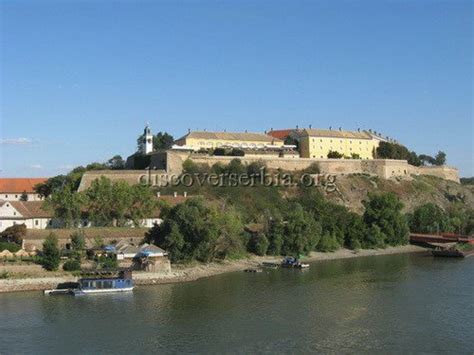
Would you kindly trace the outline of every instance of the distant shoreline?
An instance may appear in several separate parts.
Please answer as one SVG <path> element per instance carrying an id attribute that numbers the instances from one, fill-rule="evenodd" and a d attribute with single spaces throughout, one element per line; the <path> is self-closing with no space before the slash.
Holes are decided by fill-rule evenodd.
<path id="1" fill-rule="evenodd" d="M 210 264 L 177 265 L 173 265 L 173 270 L 169 273 L 165 274 L 161 273 L 155 273 L 135 272 L 133 277 L 137 285 L 155 285 L 171 283 L 189 282 L 216 275 L 258 267 L 264 261 L 281 261 L 282 257 L 264 256 L 252 256 L 245 259 L 208 263 Z M 360 250 L 356 252 L 346 249 L 340 249 L 331 253 L 312 252 L 309 256 L 304 258 L 304 262 L 312 262 L 343 259 L 359 257 L 421 252 L 426 251 L 426 249 L 412 245 L 404 245 L 406 246 L 389 247 L 382 249 L 376 249 Z M 0 293 L 27 291 L 39 291 L 56 287 L 59 283 L 75 281 L 77 278 L 66 274 L 62 276 L 10 279 L 4 279 L 0 280 Z"/>

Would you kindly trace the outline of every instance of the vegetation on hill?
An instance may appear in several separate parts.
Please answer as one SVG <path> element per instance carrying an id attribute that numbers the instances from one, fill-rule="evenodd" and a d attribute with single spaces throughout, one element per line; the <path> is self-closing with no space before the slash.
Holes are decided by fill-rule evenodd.
<path id="1" fill-rule="evenodd" d="M 73 227 L 79 225 L 82 219 L 86 219 L 91 222 L 96 226 L 106 227 L 113 226 L 122 227 L 128 225 L 130 221 L 135 226 L 139 226 L 142 219 L 150 217 L 150 213 L 154 213 L 157 207 L 157 202 L 153 195 L 153 191 L 147 186 L 138 184 L 132 186 L 123 181 L 114 182 L 104 177 L 93 181 L 89 189 L 83 192 L 75 192 L 69 184 L 61 189 L 56 190 L 50 195 L 46 201 L 46 207 L 53 211 L 55 217 L 62 220 L 66 228 Z"/>
<path id="2" fill-rule="evenodd" d="M 461 184 L 466 185 L 474 185 L 474 177 L 470 177 L 468 178 L 461 178 L 460 180 Z"/>
<path id="3" fill-rule="evenodd" d="M 446 160 L 446 154 L 440 150 L 434 158 L 428 155 L 423 154 L 419 155 L 415 151 L 410 151 L 404 146 L 399 144 L 387 142 L 380 142 L 376 150 L 376 157 L 383 159 L 396 159 L 407 160 L 409 164 L 416 166 L 427 165 L 435 165 L 440 166 L 445 164 Z"/>

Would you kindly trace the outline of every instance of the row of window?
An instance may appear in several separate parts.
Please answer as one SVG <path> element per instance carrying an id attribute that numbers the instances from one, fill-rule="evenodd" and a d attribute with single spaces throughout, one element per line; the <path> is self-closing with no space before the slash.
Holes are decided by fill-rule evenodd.
<path id="1" fill-rule="evenodd" d="M 312 138 L 312 142 L 314 142 L 317 140 L 314 138 Z M 340 143 L 344 143 L 343 142 L 342 138 L 341 140 L 339 140 Z M 366 142 L 365 142 L 367 146 L 369 143 L 367 140 Z M 333 143 L 333 141 L 331 138 L 330 143 Z M 320 142 L 323 142 L 323 139 L 320 139 Z M 349 143 L 352 144 L 352 140 L 350 140 Z M 362 141 L 359 141 L 359 144 L 362 144 Z"/>
<path id="2" fill-rule="evenodd" d="M 246 143 L 227 143 L 217 142 L 215 145 L 217 147 L 224 146 L 222 145 L 230 146 L 238 148 L 242 147 L 243 148 L 248 148 L 246 147 L 254 148 L 258 147 L 260 148 L 264 148 L 266 144 L 260 143 L 257 144 L 253 143 L 248 144 Z M 213 142 L 207 142 L 207 145 L 205 141 L 200 141 L 198 144 L 201 146 L 205 146 L 212 147 L 214 146 Z"/>

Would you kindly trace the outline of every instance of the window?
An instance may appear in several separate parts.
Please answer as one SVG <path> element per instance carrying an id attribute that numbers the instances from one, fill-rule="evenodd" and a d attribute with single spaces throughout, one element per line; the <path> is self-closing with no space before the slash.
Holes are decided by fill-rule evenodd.
<path id="1" fill-rule="evenodd" d="M 18 195 L 15 195 L 15 198 L 18 198 Z"/>
<path id="2" fill-rule="evenodd" d="M 35 220 L 35 225 L 38 226 L 39 225 L 39 221 L 37 220 Z"/>
<path id="3" fill-rule="evenodd" d="M 8 198 L 8 195 L 5 195 L 5 198 Z"/>
<path id="4" fill-rule="evenodd" d="M 13 215 L 16 216 L 18 214 L 15 212 L 13 212 Z"/>

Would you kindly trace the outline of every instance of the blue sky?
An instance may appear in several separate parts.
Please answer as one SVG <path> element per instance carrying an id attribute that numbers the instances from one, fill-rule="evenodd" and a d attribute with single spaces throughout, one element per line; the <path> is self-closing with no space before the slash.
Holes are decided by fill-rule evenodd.
<path id="1" fill-rule="evenodd" d="M 94 161 L 103 161 L 118 153 L 125 157 L 134 151 L 136 138 L 141 132 L 145 122 L 149 122 L 153 131 L 165 130 L 177 137 L 192 129 L 255 131 L 300 126 L 358 128 L 371 128 L 397 139 L 418 153 L 435 154 L 439 149 L 447 152 L 449 164 L 459 167 L 463 176 L 474 176 L 473 150 L 473 6 L 469 1 L 147 1 L 1 1 L 1 176 L 49 176 L 67 172 L 72 167 Z"/>

